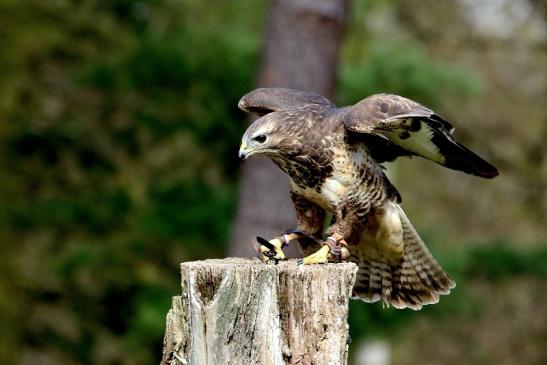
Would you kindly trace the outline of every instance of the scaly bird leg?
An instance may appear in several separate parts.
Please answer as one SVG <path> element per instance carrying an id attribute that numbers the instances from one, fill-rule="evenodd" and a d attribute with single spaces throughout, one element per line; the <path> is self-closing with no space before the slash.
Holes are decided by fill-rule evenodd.
<path id="1" fill-rule="evenodd" d="M 286 258 L 284 252 L 283 254 L 282 248 L 288 245 L 291 240 L 301 237 L 303 235 L 310 235 L 305 232 L 298 230 L 291 230 L 284 233 L 280 236 L 273 239 L 269 241 L 261 237 L 257 237 L 257 240 L 260 245 L 257 249 L 257 254 L 258 258 L 264 262 L 272 262 L 277 263 L 277 262 Z"/>
<path id="2" fill-rule="evenodd" d="M 321 246 L 323 244 L 322 240 L 311 234 L 301 229 L 297 228 L 295 229 L 288 230 L 282 233 L 282 235 L 290 235 L 291 239 L 300 239 L 305 237 L 309 239 L 317 244 Z"/>
<path id="3" fill-rule="evenodd" d="M 297 260 L 299 265 L 304 264 L 316 264 L 332 262 L 345 262 L 349 259 L 350 255 L 346 241 L 342 237 L 338 237 L 333 235 L 327 238 L 320 249 L 314 253 L 302 259 Z"/>

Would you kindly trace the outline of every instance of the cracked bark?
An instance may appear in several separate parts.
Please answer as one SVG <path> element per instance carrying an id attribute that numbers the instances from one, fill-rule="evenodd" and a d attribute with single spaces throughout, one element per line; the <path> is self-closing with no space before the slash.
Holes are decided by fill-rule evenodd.
<path id="1" fill-rule="evenodd" d="M 207 260 L 181 264 L 182 278 L 182 295 L 173 298 L 172 307 L 167 316 L 162 365 L 201 364 L 345 364 L 347 360 L 348 326 L 347 322 L 348 304 L 357 269 L 354 264 L 337 264 L 297 266 L 295 261 L 282 262 L 278 265 L 267 265 L 254 259 L 231 258 L 222 260 Z"/>

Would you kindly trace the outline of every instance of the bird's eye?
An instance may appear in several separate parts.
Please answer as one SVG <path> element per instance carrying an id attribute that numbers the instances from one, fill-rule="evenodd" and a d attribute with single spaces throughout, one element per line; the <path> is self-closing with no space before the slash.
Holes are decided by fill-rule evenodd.
<path id="1" fill-rule="evenodd" d="M 253 140 L 258 142 L 259 143 L 264 143 L 266 139 L 266 135 L 262 134 L 259 135 L 253 138 Z"/>

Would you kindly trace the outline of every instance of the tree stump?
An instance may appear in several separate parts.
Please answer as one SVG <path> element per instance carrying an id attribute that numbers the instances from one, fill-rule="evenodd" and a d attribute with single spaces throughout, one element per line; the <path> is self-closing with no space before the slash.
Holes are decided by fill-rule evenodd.
<path id="1" fill-rule="evenodd" d="M 182 295 L 173 298 L 172 307 L 167 316 L 162 365 L 193 364 L 197 365 L 238 364 L 345 364 L 347 360 L 348 344 L 348 304 L 358 267 L 351 263 L 302 266 L 297 266 L 295 260 L 281 262 L 277 265 L 265 264 L 256 259 L 229 258 L 182 263 Z"/>

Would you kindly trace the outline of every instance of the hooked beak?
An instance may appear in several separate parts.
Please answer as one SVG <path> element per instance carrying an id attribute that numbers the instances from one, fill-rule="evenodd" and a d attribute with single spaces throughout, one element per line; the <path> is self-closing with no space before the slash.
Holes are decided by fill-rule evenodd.
<path id="1" fill-rule="evenodd" d="M 239 152 L 239 159 L 241 162 L 245 162 L 245 161 L 248 156 L 247 146 L 246 143 L 243 142 L 240 147 Z"/>

